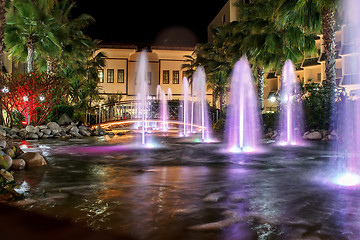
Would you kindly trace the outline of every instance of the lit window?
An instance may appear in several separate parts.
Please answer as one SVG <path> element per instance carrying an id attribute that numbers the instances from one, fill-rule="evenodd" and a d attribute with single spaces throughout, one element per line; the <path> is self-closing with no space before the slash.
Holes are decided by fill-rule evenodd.
<path id="1" fill-rule="evenodd" d="M 151 72 L 147 72 L 147 79 L 148 85 L 151 85 Z"/>
<path id="2" fill-rule="evenodd" d="M 107 82 L 109 83 L 113 83 L 114 81 L 114 69 L 108 69 L 107 72 Z"/>
<path id="3" fill-rule="evenodd" d="M 99 82 L 102 83 L 104 82 L 104 70 L 103 69 L 99 69 L 98 72 L 98 74 Z"/>
<path id="4" fill-rule="evenodd" d="M 179 84 L 179 71 L 173 71 L 173 84 Z"/>
<path id="5" fill-rule="evenodd" d="M 118 69 L 118 78 L 117 82 L 120 83 L 124 83 L 124 69 Z"/>
<path id="6" fill-rule="evenodd" d="M 169 84 L 169 70 L 164 70 L 163 73 L 163 84 Z"/>

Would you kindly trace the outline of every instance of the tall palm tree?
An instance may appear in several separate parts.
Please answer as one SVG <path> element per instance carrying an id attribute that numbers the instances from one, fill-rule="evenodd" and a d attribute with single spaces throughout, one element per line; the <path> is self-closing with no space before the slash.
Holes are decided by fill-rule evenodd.
<path id="1" fill-rule="evenodd" d="M 323 34 L 325 61 L 325 67 L 326 81 L 331 85 L 332 91 L 331 103 L 333 104 L 335 100 L 334 94 L 336 85 L 336 47 L 335 42 L 336 20 L 336 12 L 339 6 L 339 0 L 281 0 L 279 3 L 277 12 L 283 17 L 279 18 L 283 20 L 280 24 L 285 25 L 290 23 L 299 25 L 305 31 Z"/>
<path id="2" fill-rule="evenodd" d="M 52 54 L 56 54 L 60 47 L 58 39 L 55 37 L 60 35 L 61 28 L 56 23 L 54 18 L 48 14 L 49 8 L 54 2 L 50 0 L 41 1 L 39 0 L 17 0 L 11 2 L 6 14 L 5 41 L 11 57 L 18 61 L 26 59 L 27 65 L 27 72 L 33 72 L 35 59 L 39 52 L 47 52 Z"/>
<path id="3" fill-rule="evenodd" d="M 6 0 L 0 0 L 0 73 L 2 72 L 3 66 L 3 60 L 4 42 L 4 38 L 5 26 L 6 20 L 5 15 L 6 11 L 5 8 L 5 4 Z"/>
<path id="4" fill-rule="evenodd" d="M 276 11 L 278 5 L 278 1 L 268 0 L 254 0 L 249 4 L 239 4 L 239 24 L 236 26 L 235 31 L 243 32 L 245 36 L 242 41 L 241 47 L 248 57 L 256 72 L 257 78 L 259 101 L 261 110 L 263 106 L 264 71 L 273 70 L 277 71 L 281 70 L 285 60 L 289 59 L 296 63 L 303 60 L 304 56 L 316 53 L 315 38 L 315 34 L 304 32 L 298 25 L 294 24 L 280 25 L 276 23 L 280 21 Z"/>

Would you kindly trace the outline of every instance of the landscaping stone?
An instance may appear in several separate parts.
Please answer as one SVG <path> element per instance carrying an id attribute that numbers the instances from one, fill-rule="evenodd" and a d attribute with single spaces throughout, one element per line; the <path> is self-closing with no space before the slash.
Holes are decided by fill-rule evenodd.
<path id="1" fill-rule="evenodd" d="M 5 137 L 6 135 L 6 131 L 4 130 L 0 130 L 0 136 L 1 136 Z"/>
<path id="2" fill-rule="evenodd" d="M 0 140 L 0 148 L 4 149 L 5 148 L 7 144 L 5 140 Z"/>
<path id="3" fill-rule="evenodd" d="M 0 167 L 5 168 L 3 169 L 8 170 L 12 165 L 12 158 L 9 156 L 5 154 L 1 156 L 0 157 Z M 1 152 L 3 153 L 2 150 Z"/>
<path id="4" fill-rule="evenodd" d="M 35 131 L 36 131 L 34 126 L 30 125 L 27 125 L 29 126 L 25 126 L 27 127 L 25 128 L 28 133 L 35 133 Z"/>
<path id="5" fill-rule="evenodd" d="M 47 124 L 47 128 L 51 130 L 59 130 L 60 132 L 61 128 L 56 122 L 50 122 Z"/>
<path id="6" fill-rule="evenodd" d="M 45 128 L 47 129 L 41 129 L 41 132 L 45 134 L 50 135 L 52 131 L 52 130 Z"/>
<path id="7" fill-rule="evenodd" d="M 304 134 L 303 138 L 307 140 L 321 140 L 323 138 L 322 133 L 317 131 L 312 131 L 314 132 L 308 132 Z"/>
<path id="8" fill-rule="evenodd" d="M 81 129 L 80 127 L 79 132 L 81 135 L 89 137 L 91 135 L 90 132 L 89 132 L 86 130 L 82 128 Z"/>
<path id="9" fill-rule="evenodd" d="M 27 139 L 35 140 L 39 138 L 39 136 L 35 133 L 28 133 L 26 136 Z"/>
<path id="10" fill-rule="evenodd" d="M 8 182 L 14 181 L 14 178 L 12 174 L 4 169 L 1 169 L 0 172 L 0 176 L 2 177 Z"/>
<path id="11" fill-rule="evenodd" d="M 8 155 L 12 158 L 14 158 L 15 157 L 15 153 L 13 149 L 9 148 L 5 148 L 3 151 L 4 153 Z"/>
<path id="12" fill-rule="evenodd" d="M 9 169 L 14 170 L 21 170 L 25 168 L 26 162 L 22 159 L 13 159 L 11 168 Z"/>
<path id="13" fill-rule="evenodd" d="M 26 164 L 25 167 L 28 168 L 38 167 L 42 166 L 46 166 L 47 164 L 44 158 L 41 154 L 33 152 L 28 152 L 19 156 L 19 158 L 24 160 Z"/>
<path id="14" fill-rule="evenodd" d="M 58 123 L 60 126 L 63 125 L 67 125 L 72 123 L 72 121 L 69 116 L 65 113 L 63 114 L 62 114 L 58 121 Z"/>

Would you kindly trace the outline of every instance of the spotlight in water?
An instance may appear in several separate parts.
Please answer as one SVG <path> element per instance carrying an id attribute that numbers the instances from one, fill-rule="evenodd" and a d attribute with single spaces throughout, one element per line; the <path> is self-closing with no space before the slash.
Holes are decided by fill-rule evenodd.
<path id="1" fill-rule="evenodd" d="M 270 102 L 275 103 L 276 101 L 276 97 L 275 96 L 271 96 L 269 99 Z"/>
<path id="2" fill-rule="evenodd" d="M 241 148 L 237 147 L 238 146 L 234 146 L 228 149 L 230 150 L 227 150 L 231 153 L 241 153 L 246 152 L 244 153 L 254 152 L 255 150 L 255 149 L 249 146 L 245 146 Z"/>
<path id="3" fill-rule="evenodd" d="M 339 176 L 335 178 L 334 183 L 341 186 L 354 186 L 360 184 L 360 177 L 358 175 L 351 173 L 346 173 L 344 174 Z"/>

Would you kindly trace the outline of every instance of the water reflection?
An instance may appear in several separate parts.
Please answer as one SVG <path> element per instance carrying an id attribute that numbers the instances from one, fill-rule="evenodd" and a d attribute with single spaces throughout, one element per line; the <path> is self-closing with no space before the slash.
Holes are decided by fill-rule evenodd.
<path id="1" fill-rule="evenodd" d="M 358 190 L 346 190 L 331 187 L 312 180 L 311 174 L 326 165 L 328 158 L 327 145 L 288 148 L 268 145 L 268 150 L 263 153 L 231 157 L 220 152 L 221 144 L 205 144 L 179 143 L 176 139 L 166 138 L 166 148 L 153 150 L 146 149 L 140 150 L 129 149 L 105 154 L 70 154 L 65 151 L 55 150 L 60 147 L 64 149 L 97 145 L 103 146 L 104 142 L 81 141 L 71 145 L 67 142 L 50 141 L 45 144 L 28 143 L 28 147 L 34 151 L 45 151 L 50 165 L 44 168 L 16 172 L 15 176 L 28 194 L 28 198 L 37 200 L 34 204 L 25 206 L 50 215 L 67 218 L 86 223 L 95 229 L 111 229 L 119 233 L 133 236 L 137 239 L 278 239 L 304 239 L 308 238 L 331 239 L 355 239 L 360 233 L 359 225 L 360 213 L 358 200 L 360 196 Z M 127 141 L 114 136 L 111 143 Z"/>

